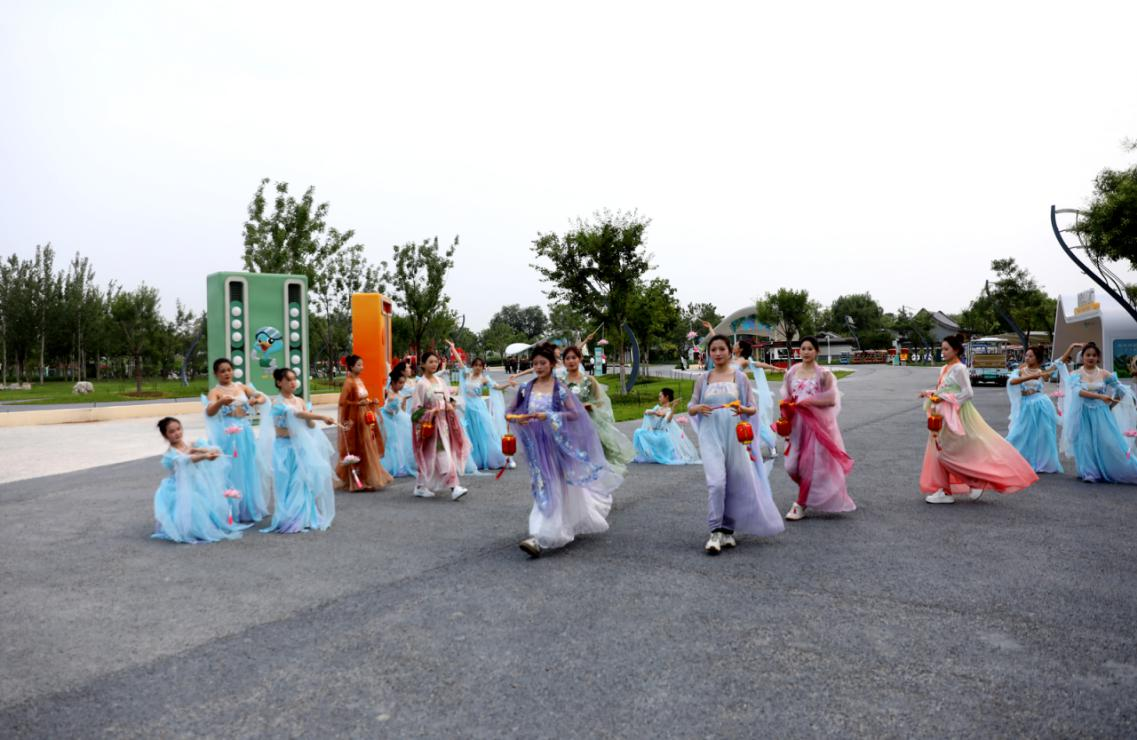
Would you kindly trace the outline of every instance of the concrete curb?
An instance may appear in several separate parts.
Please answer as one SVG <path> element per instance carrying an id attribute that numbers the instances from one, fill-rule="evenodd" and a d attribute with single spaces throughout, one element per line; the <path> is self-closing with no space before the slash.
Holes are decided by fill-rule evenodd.
<path id="1" fill-rule="evenodd" d="M 0 414 L 0 428 L 60 424 L 74 424 L 142 418 L 158 418 L 166 416 L 175 416 L 201 412 L 202 408 L 200 400 L 163 403 L 94 406 L 87 408 L 53 409 L 42 409 L 31 411 L 12 411 Z M 334 393 L 312 394 L 311 401 L 314 406 L 333 404 L 338 402 L 339 394 Z"/>

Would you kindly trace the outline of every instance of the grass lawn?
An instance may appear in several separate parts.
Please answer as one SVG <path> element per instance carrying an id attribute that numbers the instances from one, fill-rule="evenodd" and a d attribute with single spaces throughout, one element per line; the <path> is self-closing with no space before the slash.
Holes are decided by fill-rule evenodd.
<path id="1" fill-rule="evenodd" d="M 613 404 L 613 409 L 616 421 L 642 420 L 643 411 L 655 405 L 658 401 L 658 394 L 662 388 L 669 387 L 674 391 L 680 408 L 685 410 L 694 388 L 695 379 L 679 379 L 640 378 L 631 393 L 622 396 L 617 393 L 619 382 L 619 375 L 609 374 L 598 378 L 606 387 Z M 783 373 L 767 373 L 767 378 L 772 386 L 780 384 L 783 378 Z M 834 370 L 834 375 L 839 378 L 849 375 L 852 371 L 842 370 Z"/>
<path id="2" fill-rule="evenodd" d="M 120 379 L 92 381 L 95 389 L 91 394 L 81 395 L 72 393 L 73 382 L 53 381 L 42 384 L 32 384 L 31 390 L 0 390 L 0 404 L 34 404 L 103 403 L 144 400 L 183 398 L 195 398 L 208 391 L 209 383 L 205 378 L 199 378 L 184 387 L 179 380 L 157 379 L 143 379 L 142 394 L 136 394 L 134 380 Z M 339 385 L 331 386 L 322 380 L 314 380 L 311 388 L 315 393 L 339 392 Z"/>

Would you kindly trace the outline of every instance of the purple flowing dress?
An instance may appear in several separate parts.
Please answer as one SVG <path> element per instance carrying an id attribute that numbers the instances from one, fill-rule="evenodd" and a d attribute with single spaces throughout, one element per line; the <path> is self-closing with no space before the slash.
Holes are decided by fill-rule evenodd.
<path id="1" fill-rule="evenodd" d="M 607 516 L 612 504 L 612 493 L 622 482 L 622 476 L 614 472 L 606 461 L 601 441 L 583 405 L 558 379 L 550 393 L 533 392 L 534 380 L 520 389 L 509 414 L 546 413 L 545 421 L 531 421 L 527 424 L 512 423 L 511 428 L 517 438 L 529 471 L 534 502 L 529 519 L 529 534 L 536 539 L 542 549 L 558 548 L 569 543 L 578 535 L 604 532 L 608 529 Z"/>

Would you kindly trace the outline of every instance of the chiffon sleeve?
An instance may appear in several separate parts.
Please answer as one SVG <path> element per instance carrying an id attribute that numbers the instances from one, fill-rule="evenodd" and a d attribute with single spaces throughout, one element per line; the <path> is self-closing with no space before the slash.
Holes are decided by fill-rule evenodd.
<path id="1" fill-rule="evenodd" d="M 951 372 L 955 377 L 956 382 L 960 389 L 957 395 L 957 402 L 961 406 L 966 402 L 971 400 L 974 395 L 969 376 L 968 371 L 962 363 L 957 363 Z"/>

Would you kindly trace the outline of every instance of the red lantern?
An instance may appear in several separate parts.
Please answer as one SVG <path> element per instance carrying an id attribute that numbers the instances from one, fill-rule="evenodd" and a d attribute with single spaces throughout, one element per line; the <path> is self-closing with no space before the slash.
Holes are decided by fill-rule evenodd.
<path id="1" fill-rule="evenodd" d="M 934 433 L 937 433 L 941 431 L 943 427 L 943 415 L 934 413 L 927 416 L 927 426 L 928 430 Z"/>
<path id="2" fill-rule="evenodd" d="M 516 444 L 517 441 L 515 436 L 511 434 L 507 434 L 502 437 L 502 452 L 506 457 L 510 457 L 516 454 L 517 447 Z"/>
<path id="3" fill-rule="evenodd" d="M 369 410 L 365 414 L 365 423 L 368 425 L 374 425 L 376 422 L 376 417 L 373 411 Z"/>
<path id="4" fill-rule="evenodd" d="M 420 426 L 420 437 L 423 439 L 428 439 L 433 435 L 434 429 L 434 423 L 430 420 L 424 420 Z"/>
<path id="5" fill-rule="evenodd" d="M 776 432 L 780 436 L 788 438 L 790 436 L 792 427 L 789 419 L 781 416 L 775 423 Z"/>
<path id="6" fill-rule="evenodd" d="M 781 416 L 788 420 L 792 419 L 796 410 L 796 402 L 787 399 L 781 401 L 779 405 Z"/>
<path id="7" fill-rule="evenodd" d="M 754 441 L 754 432 L 751 424 L 746 421 L 740 421 L 736 427 L 736 434 L 738 442 L 745 445 L 748 445 Z"/>

